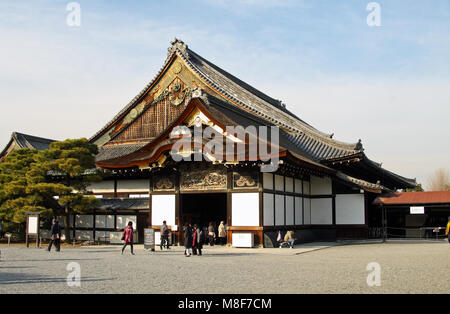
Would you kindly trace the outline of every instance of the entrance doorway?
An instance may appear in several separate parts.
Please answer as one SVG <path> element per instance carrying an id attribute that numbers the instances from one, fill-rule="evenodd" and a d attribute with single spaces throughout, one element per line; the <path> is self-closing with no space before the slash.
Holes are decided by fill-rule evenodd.
<path id="1" fill-rule="evenodd" d="M 216 232 L 221 220 L 226 224 L 227 212 L 227 193 L 200 193 L 198 194 L 181 194 L 181 202 L 180 206 L 181 222 L 182 227 L 186 223 L 196 224 L 202 227 L 208 227 L 210 221 L 216 225 Z"/>

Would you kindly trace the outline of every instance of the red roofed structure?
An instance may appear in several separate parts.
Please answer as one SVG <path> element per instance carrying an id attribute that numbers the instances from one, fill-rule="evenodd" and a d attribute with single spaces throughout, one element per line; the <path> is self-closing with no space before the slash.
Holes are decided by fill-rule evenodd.
<path id="1" fill-rule="evenodd" d="M 439 239 L 445 237 L 445 228 L 450 216 L 450 191 L 438 191 L 434 192 L 401 192 L 385 194 L 376 198 L 373 203 L 378 209 L 375 208 L 372 217 L 378 217 L 378 222 L 381 222 L 383 231 L 388 238 L 396 238 L 400 237 L 413 238 L 428 238 Z"/>
<path id="2" fill-rule="evenodd" d="M 377 205 L 415 205 L 438 204 L 450 204 L 450 191 L 437 191 L 435 192 L 407 192 L 393 193 L 381 196 L 375 199 L 374 204 Z"/>

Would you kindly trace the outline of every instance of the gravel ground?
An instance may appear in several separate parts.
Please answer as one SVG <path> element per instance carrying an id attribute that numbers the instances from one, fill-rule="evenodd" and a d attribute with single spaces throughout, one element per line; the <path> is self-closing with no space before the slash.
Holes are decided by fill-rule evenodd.
<path id="1" fill-rule="evenodd" d="M 367 244 L 339 246 L 303 251 L 301 247 L 294 249 L 258 249 L 248 250 L 216 248 L 206 248 L 203 256 L 184 257 L 182 248 L 174 248 L 168 251 L 148 252 L 138 247 L 135 257 L 130 255 L 129 248 L 122 257 L 119 247 L 64 248 L 61 252 L 48 252 L 42 249 L 0 246 L 1 253 L 0 272 L 0 294 L 13 293 L 209 293 L 365 293 L 450 293 L 450 245 L 443 243 L 407 243 Z M 376 262 L 381 265 L 381 287 L 369 287 L 365 281 L 370 272 L 366 270 L 367 263 Z M 68 287 L 66 280 L 69 273 L 66 268 L 70 262 L 77 262 L 81 267 L 81 287 Z"/>

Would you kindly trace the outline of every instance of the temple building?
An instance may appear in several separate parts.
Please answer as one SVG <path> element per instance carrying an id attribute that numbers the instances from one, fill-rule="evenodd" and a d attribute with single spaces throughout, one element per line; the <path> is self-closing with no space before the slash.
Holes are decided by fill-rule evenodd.
<path id="1" fill-rule="evenodd" d="M 180 40 L 175 40 L 169 48 L 167 58 L 160 70 L 147 86 L 109 122 L 89 140 L 100 148 L 96 163 L 109 174 L 104 181 L 92 186 L 91 191 L 113 208 L 115 202 L 139 198 L 141 207 L 134 209 L 119 208 L 123 216 L 135 222 L 142 241 L 143 228 L 158 228 L 165 219 L 172 230 L 173 241 L 181 244 L 183 240 L 183 224 L 190 223 L 205 226 L 212 222 L 217 225 L 223 220 L 227 226 L 228 243 L 235 245 L 249 238 L 254 246 L 274 246 L 277 231 L 296 230 L 301 241 L 328 240 L 343 238 L 368 238 L 370 228 L 381 224 L 381 218 L 371 212 L 375 198 L 382 193 L 416 187 L 416 182 L 389 171 L 367 157 L 361 142 L 345 143 L 333 139 L 333 135 L 319 131 L 289 111 L 283 103 L 270 97 L 228 73 L 191 50 Z M 182 136 L 193 137 L 195 128 L 211 128 L 223 137 L 220 141 L 244 145 L 244 156 L 238 156 L 235 150 L 223 152 L 222 157 L 208 155 L 208 145 L 205 140 L 195 142 L 177 151 L 185 159 L 175 162 L 174 147 Z M 256 133 L 249 132 L 243 140 L 226 130 L 230 126 L 257 129 Z M 252 137 L 267 143 L 259 147 L 257 156 L 250 156 Z M 277 143 L 272 143 L 272 137 L 260 133 L 263 127 L 278 131 Z M 260 149 L 267 144 L 270 160 L 262 155 Z M 105 222 L 112 213 L 106 208 L 103 212 Z M 101 228 L 104 235 L 115 228 Z M 264 166 L 274 168 L 274 172 L 263 170 Z"/>
<path id="2" fill-rule="evenodd" d="M 48 139 L 34 136 L 20 133 L 16 132 L 13 132 L 9 141 L 6 146 L 0 154 L 0 161 L 4 160 L 8 154 L 15 150 L 25 148 L 40 150 L 44 150 L 49 148 L 50 144 L 56 140 Z"/>

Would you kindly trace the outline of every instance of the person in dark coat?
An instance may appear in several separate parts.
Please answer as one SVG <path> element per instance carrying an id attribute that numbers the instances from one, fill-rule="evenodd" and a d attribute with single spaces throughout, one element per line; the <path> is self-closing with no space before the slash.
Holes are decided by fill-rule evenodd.
<path id="1" fill-rule="evenodd" d="M 193 236 L 193 240 L 192 244 L 193 250 L 193 255 L 197 255 L 197 251 L 198 253 L 199 257 L 200 256 L 202 255 L 202 251 L 204 239 L 203 232 L 201 228 L 200 228 L 196 225 L 194 225 Z"/>
<path id="2" fill-rule="evenodd" d="M 49 253 L 51 250 L 52 245 L 54 244 L 57 252 L 61 251 L 60 250 L 61 229 L 61 228 L 57 219 L 53 219 L 52 223 L 51 232 L 51 237 L 50 242 L 48 248 Z"/>
<path id="3" fill-rule="evenodd" d="M 191 226 L 187 223 L 186 222 L 184 229 L 184 236 L 185 256 L 190 258 L 192 246 L 193 240 L 192 234 L 192 230 Z"/>
<path id="4" fill-rule="evenodd" d="M 128 224 L 128 225 L 124 230 L 122 239 L 124 240 L 124 245 L 122 249 L 122 255 L 127 245 L 130 245 L 131 249 L 131 254 L 134 255 L 135 255 L 133 251 L 133 233 L 134 231 L 132 225 L 133 223 L 130 221 Z"/>

